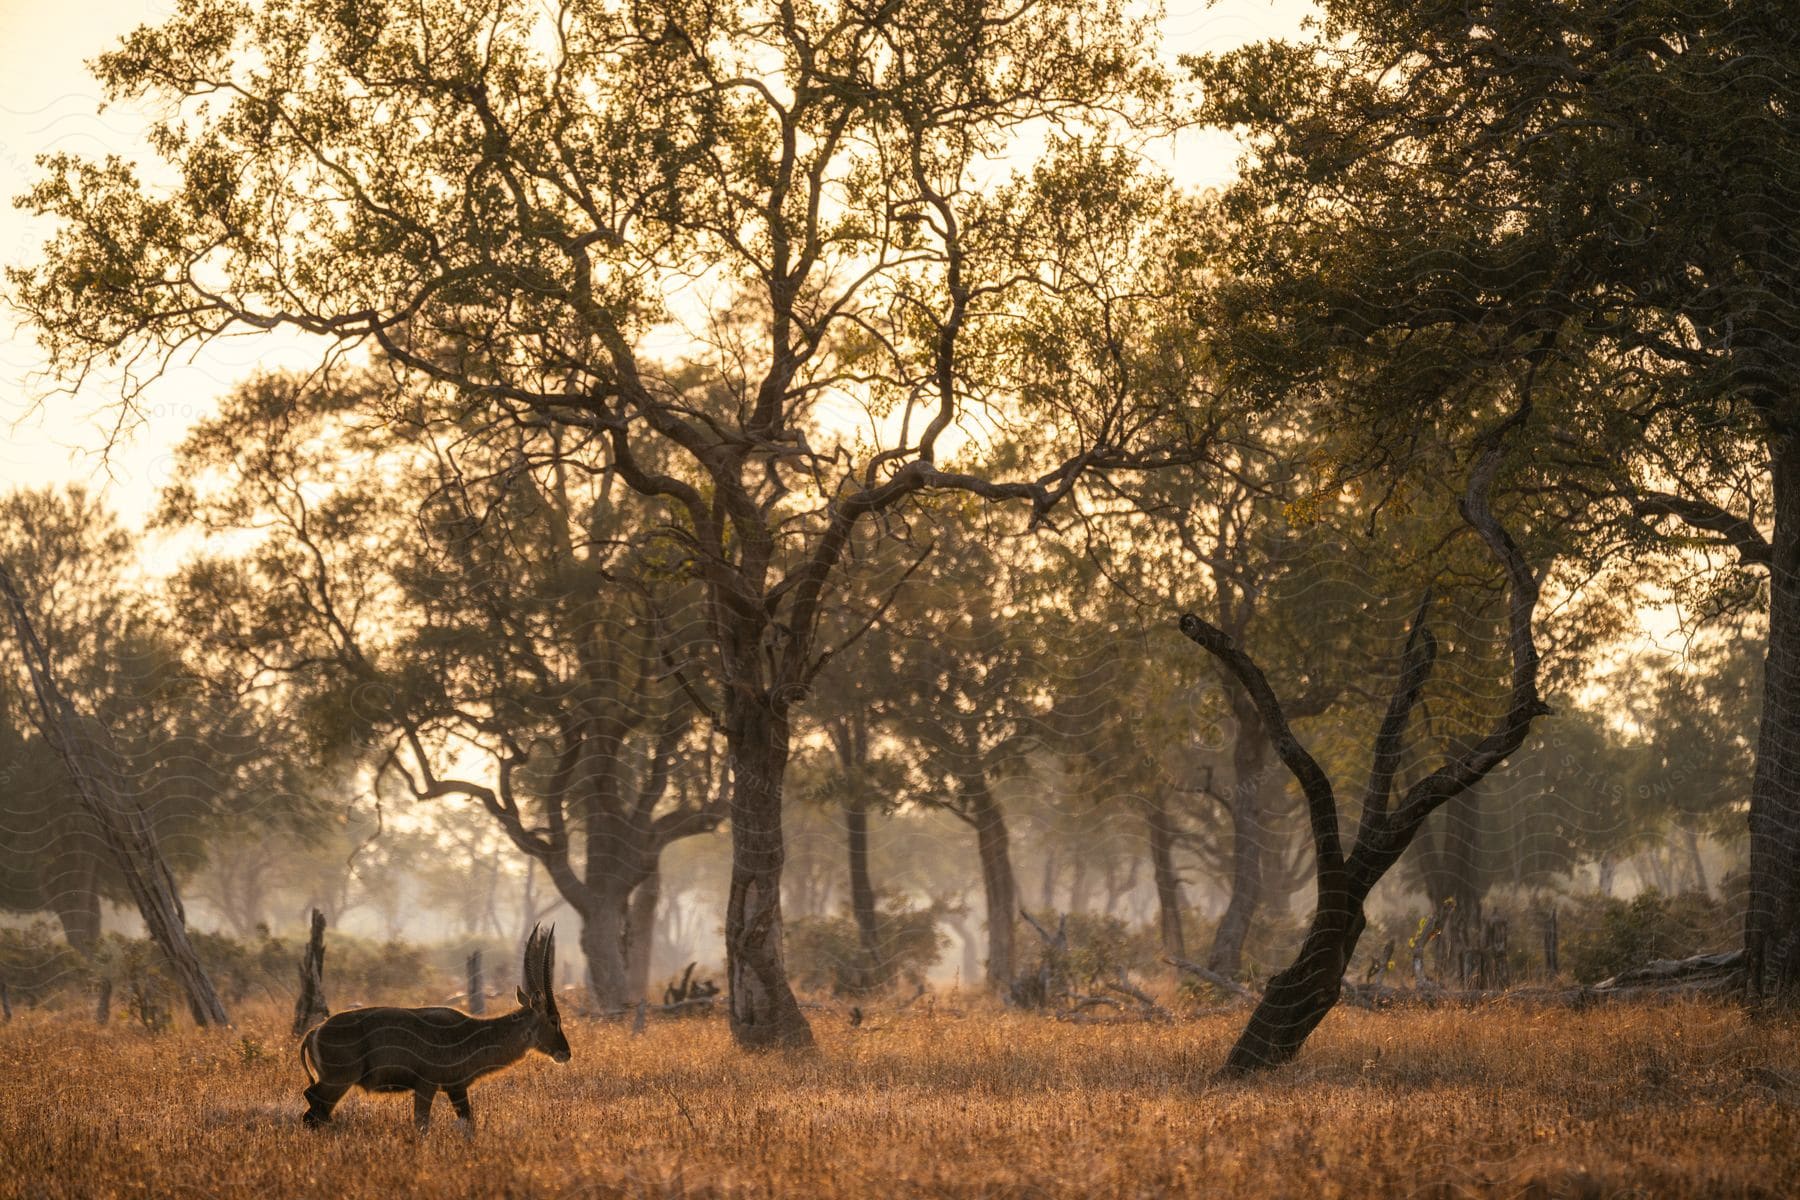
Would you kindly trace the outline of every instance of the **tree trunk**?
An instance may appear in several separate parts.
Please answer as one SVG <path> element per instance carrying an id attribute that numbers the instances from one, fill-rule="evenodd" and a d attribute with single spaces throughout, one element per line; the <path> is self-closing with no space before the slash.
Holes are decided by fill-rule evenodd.
<path id="1" fill-rule="evenodd" d="M 1762 712 L 1749 809 L 1749 873 L 1745 936 L 1748 992 L 1752 998 L 1773 1001 L 1785 1007 L 1800 1004 L 1800 435 L 1772 438 L 1773 531 L 1769 574 L 1770 598 Z"/>
<path id="2" fill-rule="evenodd" d="M 1080 913 L 1088 910 L 1089 882 L 1089 873 L 1087 856 L 1077 853 L 1071 860 L 1067 910 L 1071 913 Z M 1108 868 L 1109 878 L 1111 873 L 1111 864 Z"/>
<path id="3" fill-rule="evenodd" d="M 660 868 L 656 867 L 631 893 L 627 919 L 627 995 L 632 1002 L 648 997 L 652 968 L 652 955 L 660 895 Z"/>
<path id="4" fill-rule="evenodd" d="M 989 790 L 983 777 L 976 776 L 963 782 L 969 817 L 975 827 L 987 909 L 988 937 L 987 986 L 1002 996 L 1009 994 L 1016 971 L 1015 946 L 1016 913 L 1018 908 L 1017 887 L 1010 860 L 1009 836 L 1002 809 Z"/>
<path id="5" fill-rule="evenodd" d="M 861 801 L 852 798 L 845 808 L 847 839 L 849 884 L 852 913 L 857 927 L 862 960 L 856 973 L 858 990 L 866 991 L 874 987 L 880 971 L 880 953 L 876 898 L 870 870 L 868 813 Z"/>
<path id="6" fill-rule="evenodd" d="M 1690 826 L 1685 826 L 1682 831 L 1694 882 L 1694 890 L 1703 895 L 1710 895 L 1710 888 L 1700 847 L 1698 833 Z"/>
<path id="7" fill-rule="evenodd" d="M 323 981 L 325 916 L 315 907 L 311 912 L 310 935 L 298 968 L 300 986 L 296 1001 L 292 1035 L 298 1038 L 314 1025 L 330 1016 L 330 1011 L 325 998 Z"/>
<path id="8" fill-rule="evenodd" d="M 101 930 L 101 896 L 99 888 L 100 858 L 82 848 L 70 848 L 57 856 L 54 867 L 45 874 L 44 892 L 64 931 L 68 944 L 84 957 L 91 957 L 97 947 Z M 88 841 L 95 837 L 84 828 L 70 837 Z"/>
<path id="9" fill-rule="evenodd" d="M 1292 1061 L 1311 1032 L 1338 1001 L 1345 970 L 1364 926 L 1360 903 L 1341 893 L 1321 901 L 1295 962 L 1272 978 L 1230 1053 L 1223 1070 L 1226 1075 L 1239 1075 Z"/>
<path id="10" fill-rule="evenodd" d="M 775 712 L 765 698 L 737 696 L 726 706 L 732 776 L 730 798 L 733 862 L 725 931 L 731 1029 L 735 1040 L 744 1047 L 811 1047 L 813 1036 L 789 986 L 783 957 L 780 885 L 784 856 L 782 825 L 782 788 L 789 747 L 789 730 L 785 717 Z"/>
<path id="11" fill-rule="evenodd" d="M 1233 697 L 1238 729 L 1233 748 L 1234 781 L 1229 806 L 1233 829 L 1233 869 L 1231 897 L 1217 929 L 1205 966 L 1226 977 L 1235 977 L 1241 969 L 1243 948 L 1254 916 L 1263 902 L 1263 859 L 1272 850 L 1265 793 L 1270 785 L 1268 733 L 1246 698 Z"/>
<path id="12" fill-rule="evenodd" d="M 633 1002 L 627 965 L 626 933 L 630 889 L 617 881 L 595 893 L 591 906 L 583 909 L 580 942 L 587 964 L 590 1003 L 601 1012 L 619 1012 Z"/>
<path id="13" fill-rule="evenodd" d="M 1181 960 L 1187 958 L 1182 921 L 1183 903 L 1179 878 L 1173 863 L 1175 829 L 1164 792 L 1158 788 L 1150 793 L 1144 804 L 1149 850 L 1158 904 L 1161 946 L 1164 956 Z"/>

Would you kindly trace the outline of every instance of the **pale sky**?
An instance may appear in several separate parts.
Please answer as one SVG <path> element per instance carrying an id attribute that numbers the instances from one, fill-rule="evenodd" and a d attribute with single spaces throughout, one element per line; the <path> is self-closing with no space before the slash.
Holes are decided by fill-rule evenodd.
<path id="1" fill-rule="evenodd" d="M 141 421 L 102 458 L 117 416 L 116 391 L 94 382 L 76 397 L 48 394 L 52 385 L 41 376 L 42 355 L 9 313 L 0 313 L 0 493 L 22 485 L 80 482 L 101 491 L 127 526 L 138 526 L 167 474 L 171 450 L 195 420 L 211 411 L 214 400 L 255 369 L 303 368 L 317 362 L 317 353 L 295 337 L 248 335 L 209 347 L 197 360 L 165 376 L 149 393 Z M 127 105 L 99 112 L 100 93 L 82 63 L 112 46 L 122 34 L 169 11 L 165 0 L 0 0 L 0 174 L 5 203 L 0 205 L 0 256 L 8 266 L 32 261 L 51 231 L 10 203 L 35 175 L 35 156 L 63 149 L 95 157 L 109 152 L 136 157 L 143 122 Z M 1311 6 L 1308 0 L 1223 0 L 1213 5 L 1172 0 L 1165 23 L 1168 55 L 1224 49 L 1269 36 L 1292 36 Z M 1207 186 L 1229 178 L 1237 150 L 1228 137 L 1195 133 L 1183 136 L 1170 150 L 1170 164 L 1182 181 Z"/>

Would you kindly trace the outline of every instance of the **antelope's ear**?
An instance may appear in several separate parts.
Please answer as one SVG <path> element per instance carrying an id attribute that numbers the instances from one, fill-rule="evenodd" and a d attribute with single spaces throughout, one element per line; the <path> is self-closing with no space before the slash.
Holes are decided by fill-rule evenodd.
<path id="1" fill-rule="evenodd" d="M 521 1006 L 530 1007 L 531 1002 L 524 989 L 520 987 L 516 989 L 517 998 Z"/>

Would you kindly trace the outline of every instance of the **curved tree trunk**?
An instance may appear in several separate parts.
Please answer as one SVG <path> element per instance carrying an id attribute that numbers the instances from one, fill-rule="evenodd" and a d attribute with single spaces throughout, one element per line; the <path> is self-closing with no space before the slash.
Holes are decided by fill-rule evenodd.
<path id="1" fill-rule="evenodd" d="M 1343 894 L 1322 899 L 1295 962 L 1272 978 L 1227 1057 L 1224 1073 L 1235 1076 L 1290 1061 L 1339 998 L 1345 970 L 1364 926 L 1360 901 Z"/>
<path id="2" fill-rule="evenodd" d="M 1769 621 L 1761 720 L 1749 810 L 1749 894 L 1744 930 L 1749 996 L 1786 1007 L 1800 1005 L 1800 436 L 1778 436 L 1772 440 L 1773 535 L 1771 540 Z"/>
<path id="3" fill-rule="evenodd" d="M 745 1048 L 812 1046 L 813 1036 L 789 985 L 783 957 L 780 884 L 784 855 L 782 828 L 782 787 L 789 747 L 789 728 L 764 698 L 737 698 L 727 706 L 727 723 L 732 775 L 730 798 L 733 862 L 725 928 L 730 1022 L 734 1039 Z"/>
<path id="4" fill-rule="evenodd" d="M 874 987 L 880 972 L 879 932 L 875 893 L 870 870 L 868 811 L 861 801 L 852 798 L 845 807 L 850 898 L 853 917 L 857 927 L 862 960 L 856 973 L 858 990 L 866 991 Z"/>
<path id="5" fill-rule="evenodd" d="M 969 819 L 975 828 L 987 910 L 988 950 L 986 981 L 989 988 L 1003 996 L 1008 995 L 1016 973 L 1015 931 L 1018 906 L 1016 882 L 1010 860 L 1009 834 L 1001 807 L 988 788 L 984 778 L 977 776 L 963 783 Z"/>

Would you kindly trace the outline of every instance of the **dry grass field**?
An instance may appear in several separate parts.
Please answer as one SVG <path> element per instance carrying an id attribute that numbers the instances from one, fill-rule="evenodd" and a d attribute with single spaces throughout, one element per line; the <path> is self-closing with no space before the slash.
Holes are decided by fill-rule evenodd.
<path id="1" fill-rule="evenodd" d="M 28 1011 L 0 1029 L 0 1197 L 486 1197 L 1593 1196 L 1793 1195 L 1800 1182 L 1800 1030 L 1751 1022 L 1728 1008 L 1686 1004 L 1642 1008 L 1333 1013 L 1295 1066 L 1245 1084 L 1208 1080 L 1243 1016 L 1227 1012 L 1169 1025 L 1076 1025 L 1001 1013 L 876 1015 L 860 1030 L 828 1012 L 814 1014 L 820 1046 L 814 1054 L 749 1056 L 733 1051 L 722 1019 L 657 1022 L 635 1039 L 624 1025 L 568 1023 L 575 1060 L 562 1068 L 537 1055 L 473 1091 L 479 1132 L 465 1140 L 441 1096 L 427 1137 L 414 1134 L 409 1097 L 352 1093 L 322 1134 L 300 1127 L 302 1072 L 278 1011 L 243 1011 L 237 1031 L 148 1034 L 122 1022 L 103 1029 L 73 1015 Z"/>

